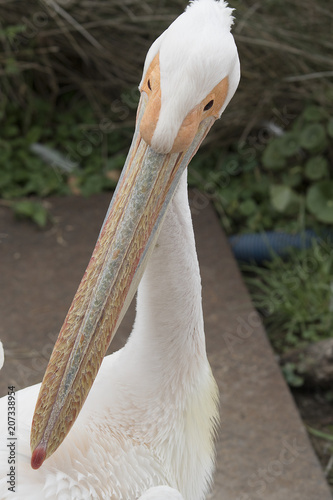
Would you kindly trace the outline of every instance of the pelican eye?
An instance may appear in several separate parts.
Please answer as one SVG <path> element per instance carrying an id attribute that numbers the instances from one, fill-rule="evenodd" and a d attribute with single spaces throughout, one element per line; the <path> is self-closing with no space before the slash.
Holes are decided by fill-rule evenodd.
<path id="1" fill-rule="evenodd" d="M 147 85 L 150 91 L 151 89 L 152 91 L 150 79 L 148 79 L 147 84 Z"/>
<path id="2" fill-rule="evenodd" d="M 210 100 L 206 105 L 205 104 L 204 111 L 206 111 L 212 108 L 213 104 L 214 104 L 214 100 Z"/>

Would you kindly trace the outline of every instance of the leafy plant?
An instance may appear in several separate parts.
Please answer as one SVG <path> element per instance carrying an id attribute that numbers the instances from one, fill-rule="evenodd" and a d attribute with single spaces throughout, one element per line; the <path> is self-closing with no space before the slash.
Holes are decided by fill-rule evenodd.
<path id="1" fill-rule="evenodd" d="M 309 433 L 324 440 L 333 442 L 333 434 L 330 434 L 317 429 L 315 429 L 309 426 L 307 426 Z"/>
<path id="2" fill-rule="evenodd" d="M 255 306 L 261 311 L 267 332 L 276 351 L 282 352 L 299 345 L 303 345 L 331 337 L 333 325 L 332 297 L 333 253 L 331 242 L 313 240 L 311 248 L 301 250 L 291 250 L 286 261 L 276 255 L 265 267 L 244 266 L 245 280 L 251 293 Z M 288 376 L 292 377 L 292 370 L 289 369 Z"/>
<path id="3" fill-rule="evenodd" d="M 271 137 L 262 149 L 263 144 L 255 142 L 255 137 L 250 138 L 257 148 L 250 147 L 246 144 L 235 145 L 233 152 L 219 151 L 209 152 L 194 159 L 189 170 L 191 183 L 203 189 L 213 201 L 221 216 L 222 222 L 228 233 L 255 232 L 282 228 L 291 232 L 303 230 L 305 226 L 318 230 L 328 224 L 333 224 L 333 170 L 331 166 L 333 159 L 332 139 L 333 135 L 333 119 L 326 110 L 319 106 L 309 104 L 303 112 L 282 135 Z"/>
<path id="4" fill-rule="evenodd" d="M 37 224 L 41 228 L 45 227 L 49 218 L 48 212 L 46 208 L 39 202 L 26 200 L 16 202 L 12 204 L 15 215 L 19 218 L 26 218 L 30 219 Z"/>
<path id="5" fill-rule="evenodd" d="M 303 385 L 304 381 L 303 377 L 298 374 L 296 365 L 293 363 L 286 363 L 286 364 L 282 366 L 282 371 L 285 378 L 288 384 L 292 387 L 300 387 Z"/>
<path id="6" fill-rule="evenodd" d="M 283 177 L 284 184 L 279 184 L 270 191 L 271 202 L 278 211 L 288 214 L 297 214 L 301 206 L 305 206 L 317 221 L 333 225 L 333 172 L 329 170 L 329 163 L 327 157 L 329 153 L 328 147 L 331 130 L 331 119 L 322 107 L 314 106 L 308 106 L 301 115 L 294 123 L 291 130 L 280 137 L 272 138 L 262 156 L 262 165 L 267 170 L 277 170 L 276 165 L 278 165 L 278 170 L 292 169 L 295 164 L 300 166 L 298 182 L 291 186 L 285 186 L 288 174 Z"/>
<path id="7" fill-rule="evenodd" d="M 128 147 L 129 135 L 126 127 L 118 128 L 111 118 L 107 122 L 108 128 L 105 127 L 105 121 L 96 123 L 96 118 L 89 104 L 64 99 L 55 110 L 51 104 L 46 101 L 35 98 L 24 114 L 18 105 L 11 103 L 3 103 L 0 109 L 0 197 L 6 200 L 23 200 L 18 203 L 10 204 L 17 216 L 29 217 L 41 226 L 45 225 L 47 218 L 42 205 L 34 203 L 31 197 L 44 197 L 54 194 L 82 194 L 87 196 L 100 191 L 114 188 L 125 158 L 125 151 Z"/>
<path id="8" fill-rule="evenodd" d="M 319 221 L 329 224 L 333 224 L 333 180 L 329 180 L 327 181 L 323 181 L 316 183 L 309 188 L 307 192 L 306 201 L 306 205 L 309 211 L 316 216 Z"/>

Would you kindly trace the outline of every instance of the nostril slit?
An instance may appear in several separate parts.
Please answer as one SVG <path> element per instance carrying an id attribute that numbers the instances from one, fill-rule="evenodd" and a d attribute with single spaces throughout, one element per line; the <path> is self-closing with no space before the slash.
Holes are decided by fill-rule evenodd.
<path id="1" fill-rule="evenodd" d="M 147 83 L 149 90 L 153 90 L 151 88 L 151 83 L 149 78 Z"/>
<path id="2" fill-rule="evenodd" d="M 205 104 L 204 111 L 206 111 L 212 108 L 214 101 L 215 100 L 213 100 L 209 101 L 206 105 Z"/>

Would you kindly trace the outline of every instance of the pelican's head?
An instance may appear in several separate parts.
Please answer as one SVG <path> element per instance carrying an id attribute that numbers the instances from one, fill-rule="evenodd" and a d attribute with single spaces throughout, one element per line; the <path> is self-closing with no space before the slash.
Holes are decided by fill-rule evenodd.
<path id="1" fill-rule="evenodd" d="M 193 2 L 152 45 L 147 55 L 140 87 L 140 92 L 146 96 L 147 105 L 140 127 L 140 132 L 144 140 L 152 146 L 156 151 L 164 154 L 185 151 L 192 142 L 201 122 L 206 119 L 210 126 L 220 116 L 234 94 L 239 82 L 240 70 L 237 48 L 230 30 L 233 21 L 232 10 L 223 1 L 217 2 L 213 0 L 198 0 Z"/>
<path id="2" fill-rule="evenodd" d="M 69 431 L 80 411 L 95 378 L 106 351 L 134 295 L 159 232 L 165 213 L 182 174 L 215 120 L 219 117 L 235 92 L 239 79 L 239 62 L 236 48 L 230 29 L 232 23 L 231 10 L 224 1 L 206 0 L 194 0 L 186 10 L 154 43 L 148 53 L 140 86 L 141 95 L 133 141 L 120 179 L 112 200 L 93 254 L 63 325 L 44 376 L 34 415 L 31 435 L 32 467 L 36 469 L 57 449 Z"/>

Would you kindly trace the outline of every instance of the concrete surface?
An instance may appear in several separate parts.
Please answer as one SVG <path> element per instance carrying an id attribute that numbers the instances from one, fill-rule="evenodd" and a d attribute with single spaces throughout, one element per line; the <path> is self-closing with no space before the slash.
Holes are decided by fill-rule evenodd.
<path id="1" fill-rule="evenodd" d="M 328 500 L 332 498 L 293 401 L 280 372 L 260 321 L 252 306 L 226 239 L 220 228 L 214 212 L 202 195 L 195 191 L 192 195 L 193 217 L 203 284 L 203 296 L 208 354 L 221 392 L 221 425 L 217 446 L 217 468 L 211 500 Z M 110 194 L 102 194 L 89 199 L 77 198 L 50 199 L 51 211 L 54 218 L 54 227 L 42 232 L 28 222 L 16 222 L 8 209 L 0 208 L 0 338 L 4 344 L 6 356 L 5 365 L 0 374 L 0 395 L 6 394 L 7 386 L 14 384 L 17 390 L 40 381 L 59 330 L 91 254 L 110 199 Z M 114 351 L 122 345 L 131 329 L 134 314 L 133 304 L 111 346 Z"/>

